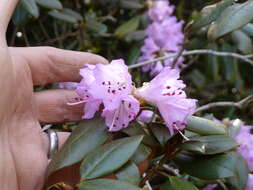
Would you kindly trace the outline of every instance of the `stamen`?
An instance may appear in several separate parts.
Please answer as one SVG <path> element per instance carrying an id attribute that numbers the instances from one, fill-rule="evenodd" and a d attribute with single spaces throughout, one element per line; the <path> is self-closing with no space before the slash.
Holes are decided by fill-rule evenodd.
<path id="1" fill-rule="evenodd" d="M 78 101 L 80 102 L 68 103 L 67 104 L 67 105 L 72 106 L 81 104 L 87 102 L 85 101 Z"/>

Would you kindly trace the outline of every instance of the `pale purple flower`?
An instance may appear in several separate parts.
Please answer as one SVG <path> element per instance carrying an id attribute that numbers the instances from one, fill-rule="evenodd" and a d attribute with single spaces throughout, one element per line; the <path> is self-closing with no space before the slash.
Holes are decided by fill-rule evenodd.
<path id="1" fill-rule="evenodd" d="M 210 184 L 208 185 L 204 188 L 201 190 L 212 190 L 217 187 L 217 184 Z"/>
<path id="2" fill-rule="evenodd" d="M 85 102 L 84 113 L 83 119 L 89 119 L 93 117 L 95 113 L 99 110 L 101 103 L 104 107 L 102 116 L 106 118 L 106 123 L 109 128 L 109 131 L 116 131 L 121 129 L 127 127 L 128 123 L 134 119 L 138 113 L 140 105 L 138 101 L 131 95 L 133 88 L 131 76 L 128 71 L 128 67 L 124 63 L 122 59 L 112 61 L 109 65 L 100 64 L 94 65 L 89 65 L 85 68 L 80 70 L 80 73 L 83 78 L 79 85 L 77 86 L 76 93 L 81 97 L 81 102 Z"/>
<path id="3" fill-rule="evenodd" d="M 150 110 L 143 110 L 139 116 L 138 115 L 137 120 L 145 123 L 149 123 L 152 119 L 154 112 Z"/>
<path id="4" fill-rule="evenodd" d="M 142 55 L 139 59 L 139 61 L 144 61 L 152 59 L 171 53 L 177 53 L 180 51 L 184 38 L 182 31 L 183 21 L 178 22 L 176 17 L 172 15 L 175 6 L 171 6 L 167 0 L 159 0 L 153 2 L 153 7 L 149 11 L 149 17 L 153 22 L 147 27 L 146 31 L 147 38 L 144 40 L 144 44 L 141 49 Z M 143 72 L 150 72 L 150 75 L 153 76 L 157 75 L 162 69 L 162 68 L 167 66 L 172 67 L 172 63 L 174 62 L 174 58 L 170 58 L 163 61 L 160 61 L 143 67 Z M 183 64 L 184 58 L 180 57 L 176 62 L 175 67 L 178 68 Z"/>
<path id="5" fill-rule="evenodd" d="M 156 22 L 160 22 L 164 20 L 167 16 L 172 14 L 174 10 L 174 6 L 169 5 L 169 2 L 166 0 L 156 0 L 158 1 L 153 1 L 152 6 L 153 6 L 149 11 L 148 13 L 150 18 L 151 19 Z"/>
<path id="6" fill-rule="evenodd" d="M 252 170 L 253 172 L 253 146 L 252 148 L 253 142 L 253 136 L 250 132 L 250 131 L 253 127 L 251 126 L 242 126 L 240 132 L 236 137 L 236 139 L 240 146 L 237 149 L 238 152 L 244 157 L 247 162 L 248 166 L 251 172 Z"/>
<path id="7" fill-rule="evenodd" d="M 135 91 L 135 95 L 139 98 L 156 105 L 158 108 L 171 134 L 173 134 L 175 130 L 183 130 L 186 126 L 186 120 L 189 115 L 193 114 L 196 107 L 196 100 L 187 98 L 183 88 L 185 88 L 183 81 L 179 80 L 179 72 L 177 69 L 173 69 L 166 67 L 149 83 L 144 83 L 143 87 Z"/>
<path id="8" fill-rule="evenodd" d="M 58 83 L 59 88 L 67 89 L 72 90 L 76 89 L 76 88 L 78 84 L 77 82 L 60 82 L 62 83 Z"/>

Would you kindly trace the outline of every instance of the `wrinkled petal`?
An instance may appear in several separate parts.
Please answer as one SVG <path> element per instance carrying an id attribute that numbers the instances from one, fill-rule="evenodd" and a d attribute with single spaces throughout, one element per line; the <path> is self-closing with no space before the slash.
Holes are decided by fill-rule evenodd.
<path id="1" fill-rule="evenodd" d="M 84 107 L 84 116 L 81 118 L 86 119 L 90 119 L 94 117 L 94 115 L 99 109 L 101 102 L 102 101 L 95 101 L 91 102 L 87 102 Z"/>
<path id="2" fill-rule="evenodd" d="M 139 116 L 138 116 L 137 120 L 145 123 L 149 123 L 151 120 L 153 116 L 154 112 L 149 110 L 143 110 Z"/>
<path id="3" fill-rule="evenodd" d="M 118 109 L 113 110 L 109 110 L 105 108 L 103 111 L 102 116 L 105 117 L 106 121 L 106 125 L 109 126 L 109 131 L 114 132 L 114 131 L 118 131 L 122 129 L 127 127 L 130 121 L 131 121 L 135 118 L 139 111 L 140 107 L 139 101 L 134 98 L 133 96 L 129 95 L 129 96 L 122 100 L 122 101 Z"/>

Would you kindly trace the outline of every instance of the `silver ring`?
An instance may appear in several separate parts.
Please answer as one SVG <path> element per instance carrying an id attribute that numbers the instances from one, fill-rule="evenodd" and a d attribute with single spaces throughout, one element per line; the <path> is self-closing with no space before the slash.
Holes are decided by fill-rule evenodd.
<path id="1" fill-rule="evenodd" d="M 58 136 L 55 130 L 51 129 L 48 129 L 47 132 L 49 139 L 49 147 L 48 154 L 48 158 L 51 159 L 53 155 L 57 150 L 58 152 Z"/>

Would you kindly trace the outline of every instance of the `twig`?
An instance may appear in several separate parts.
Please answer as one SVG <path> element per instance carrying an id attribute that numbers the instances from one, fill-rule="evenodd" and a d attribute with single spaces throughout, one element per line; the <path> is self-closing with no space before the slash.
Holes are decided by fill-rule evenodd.
<path id="1" fill-rule="evenodd" d="M 216 102 L 210 103 L 200 107 L 197 109 L 196 109 L 195 113 L 210 109 L 210 108 L 217 107 L 235 107 L 240 109 L 244 107 L 246 105 L 252 101 L 253 101 L 253 95 L 249 95 L 249 96 L 245 98 L 238 102 Z"/>
<path id="2" fill-rule="evenodd" d="M 237 53 L 229 52 L 222 52 L 206 49 L 197 49 L 199 50 L 184 51 L 182 54 L 182 56 L 186 56 L 198 54 L 209 54 L 217 56 L 226 57 L 231 57 L 239 59 L 244 61 L 252 65 L 253 67 L 253 61 L 248 58 L 252 58 L 253 56 L 252 54 L 248 55 L 242 55 Z M 142 66 L 160 61 L 171 58 L 177 57 L 179 55 L 176 53 L 172 53 L 161 57 L 156 58 L 151 60 L 140 62 L 136 64 L 129 66 L 129 69 L 137 68 Z"/>

